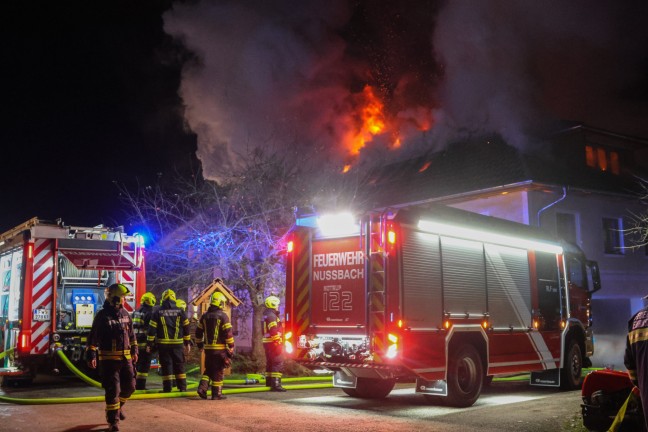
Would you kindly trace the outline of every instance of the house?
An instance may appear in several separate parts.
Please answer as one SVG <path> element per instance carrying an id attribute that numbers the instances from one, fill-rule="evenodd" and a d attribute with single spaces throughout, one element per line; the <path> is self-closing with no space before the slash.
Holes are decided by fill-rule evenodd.
<path id="1" fill-rule="evenodd" d="M 646 247 L 632 248 L 632 239 L 623 231 L 632 225 L 633 216 L 648 210 L 638 199 L 641 189 L 637 176 L 646 178 L 648 141 L 582 125 L 574 125 L 550 136 L 539 139 L 523 151 L 509 145 L 497 136 L 467 139 L 449 145 L 446 150 L 389 165 L 376 170 L 370 175 L 367 208 L 383 210 L 440 203 L 475 212 L 540 227 L 578 245 L 590 259 L 599 263 L 603 288 L 593 296 L 593 322 L 595 334 L 595 366 L 612 365 L 622 370 L 627 319 L 643 305 L 643 297 L 648 295 L 648 252 Z"/>

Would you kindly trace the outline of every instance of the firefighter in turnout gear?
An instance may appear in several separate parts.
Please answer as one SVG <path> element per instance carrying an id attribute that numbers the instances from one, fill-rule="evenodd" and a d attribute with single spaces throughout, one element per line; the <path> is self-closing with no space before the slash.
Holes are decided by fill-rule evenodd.
<path id="1" fill-rule="evenodd" d="M 626 340 L 626 346 L 624 358 L 624 362 L 628 372 L 629 377 L 634 385 L 638 387 L 644 415 L 644 420 L 646 423 L 646 430 L 648 430 L 648 307 L 644 307 L 632 317 L 628 324 L 628 332 Z"/>
<path id="2" fill-rule="evenodd" d="M 103 387 L 105 391 L 106 418 L 110 426 L 108 431 L 119 431 L 119 421 L 126 418 L 123 409 L 125 403 L 135 390 L 135 382 L 132 363 L 137 361 L 138 355 L 138 347 L 133 328 L 133 323 L 127 311 L 123 309 L 124 297 L 131 292 L 124 284 L 114 284 L 108 287 L 103 308 L 95 316 L 88 341 L 86 353 L 86 358 L 89 367 L 93 369 L 97 367 L 97 359 L 100 365 L 100 374 Z"/>
<path id="3" fill-rule="evenodd" d="M 266 308 L 263 314 L 263 343 L 266 359 L 266 386 L 270 387 L 272 391 L 285 392 L 286 390 L 282 387 L 281 382 L 284 361 L 282 333 L 282 324 L 279 318 L 279 311 L 280 299 L 274 295 L 270 295 L 265 300 L 265 304 Z"/>
<path id="4" fill-rule="evenodd" d="M 141 306 L 133 315 L 133 324 L 139 350 L 139 357 L 136 366 L 136 390 L 145 390 L 153 353 L 146 350 L 148 329 L 150 320 L 152 316 L 156 300 L 155 296 L 149 292 L 145 292 L 140 299 Z"/>
<path id="5" fill-rule="evenodd" d="M 185 354 L 189 355 L 190 343 L 189 321 L 184 311 L 176 306 L 176 296 L 174 291 L 168 289 L 163 292 L 161 299 L 161 306 L 154 311 L 149 324 L 147 343 L 147 352 L 152 352 L 153 346 L 157 343 L 158 354 L 162 372 L 163 386 L 163 392 L 171 392 L 174 378 L 180 391 L 184 392 L 187 388 L 187 383 L 185 369 Z"/>
<path id="6" fill-rule="evenodd" d="M 209 309 L 201 317 L 196 329 L 195 335 L 198 348 L 205 351 L 205 369 L 197 390 L 198 395 L 203 399 L 207 399 L 207 391 L 210 379 L 212 392 L 211 399 L 216 400 L 227 399 L 222 394 L 222 390 L 224 374 L 224 369 L 230 366 L 234 348 L 234 341 L 232 325 L 228 316 L 223 309 L 227 302 L 226 297 L 220 292 L 214 292 L 211 297 Z"/>

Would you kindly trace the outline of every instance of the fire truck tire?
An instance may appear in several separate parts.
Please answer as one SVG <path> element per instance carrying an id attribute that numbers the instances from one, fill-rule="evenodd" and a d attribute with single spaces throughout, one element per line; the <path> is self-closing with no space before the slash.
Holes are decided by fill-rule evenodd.
<path id="1" fill-rule="evenodd" d="M 359 396 L 357 390 L 354 388 L 342 388 L 343 392 L 347 394 L 347 395 L 351 397 L 358 398 Z"/>
<path id="2" fill-rule="evenodd" d="M 342 389 L 350 396 L 365 399 L 382 399 L 388 396 L 395 385 L 395 380 L 364 378 L 357 378 L 356 389 Z M 354 392 L 347 392 L 347 390 L 354 390 Z"/>
<path id="3" fill-rule="evenodd" d="M 459 407 L 467 407 L 472 406 L 479 397 L 483 385 L 484 373 L 481 358 L 476 348 L 468 344 L 466 344 L 451 352 L 447 373 L 447 389 L 448 393 L 445 403 L 450 406 Z"/>
<path id="4" fill-rule="evenodd" d="M 581 388 L 582 382 L 582 374 L 583 360 L 580 346 L 575 339 L 571 339 L 568 343 L 568 349 L 565 351 L 564 366 L 561 370 L 561 388 L 565 390 L 573 390 Z"/>

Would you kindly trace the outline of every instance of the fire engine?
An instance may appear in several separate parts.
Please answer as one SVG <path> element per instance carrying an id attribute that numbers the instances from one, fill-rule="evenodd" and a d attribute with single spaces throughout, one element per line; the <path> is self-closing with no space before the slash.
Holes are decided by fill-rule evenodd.
<path id="1" fill-rule="evenodd" d="M 56 349 L 63 349 L 68 358 L 74 362 L 82 361 L 82 356 L 95 314 L 103 305 L 106 288 L 113 283 L 122 283 L 130 287 L 131 295 L 126 298 L 125 308 L 132 313 L 145 289 L 144 241 L 140 235 L 126 235 L 121 228 L 65 226 L 61 221 L 53 222 L 34 218 L 0 235 L 0 347 L 4 358 L 0 360 L 0 373 L 4 384 L 19 381 L 30 381 L 38 371 L 46 372 L 56 367 L 52 355 Z"/>
<path id="2" fill-rule="evenodd" d="M 334 371 L 334 385 L 352 397 L 385 398 L 397 382 L 416 382 L 416 390 L 431 401 L 461 407 L 471 406 L 495 375 L 530 372 L 530 384 L 574 389 L 580 385 L 582 368 L 588 366 L 594 351 L 590 302 L 592 293 L 601 288 L 597 263 L 588 260 L 577 246 L 560 241 L 535 227 L 448 207 L 435 205 L 422 209 L 404 209 L 366 214 L 356 222 L 348 214 L 344 223 L 339 217 L 320 217 L 300 218 L 290 232 L 287 242 L 285 321 L 285 348 L 290 358 L 311 369 Z"/>

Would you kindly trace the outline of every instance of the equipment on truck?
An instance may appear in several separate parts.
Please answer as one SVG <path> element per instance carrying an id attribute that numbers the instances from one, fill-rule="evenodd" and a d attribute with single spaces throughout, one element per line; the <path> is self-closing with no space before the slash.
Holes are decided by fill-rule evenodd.
<path id="1" fill-rule="evenodd" d="M 337 218 L 306 218 L 298 220 L 288 239 L 286 280 L 285 337 L 286 353 L 305 367 L 335 371 L 334 384 L 353 397 L 380 398 L 388 396 L 396 381 L 416 380 L 416 391 L 430 399 L 456 406 L 470 406 L 478 399 L 484 382 L 499 374 L 531 372 L 531 384 L 575 389 L 580 384 L 582 367 L 591 365 L 589 358 L 593 353 L 590 301 L 592 293 L 601 288 L 597 263 L 587 260 L 578 247 L 557 240 L 537 228 L 444 206 L 431 206 L 425 209 L 403 209 L 391 212 L 368 214 L 354 224 L 345 225 Z"/>
<path id="2" fill-rule="evenodd" d="M 20 380 L 31 380 L 38 370 L 42 371 L 56 369 L 56 361 L 52 356 L 57 349 L 63 349 L 68 358 L 76 362 L 80 361 L 95 314 L 102 306 L 106 297 L 105 289 L 115 283 L 121 284 L 130 292 L 125 298 L 124 308 L 129 312 L 133 312 L 142 293 L 146 291 L 144 266 L 144 242 L 140 235 L 126 235 L 121 228 L 66 226 L 61 221 L 53 222 L 34 218 L 0 235 L 0 349 L 8 353 L 0 363 L 0 375 L 5 383 Z"/>

